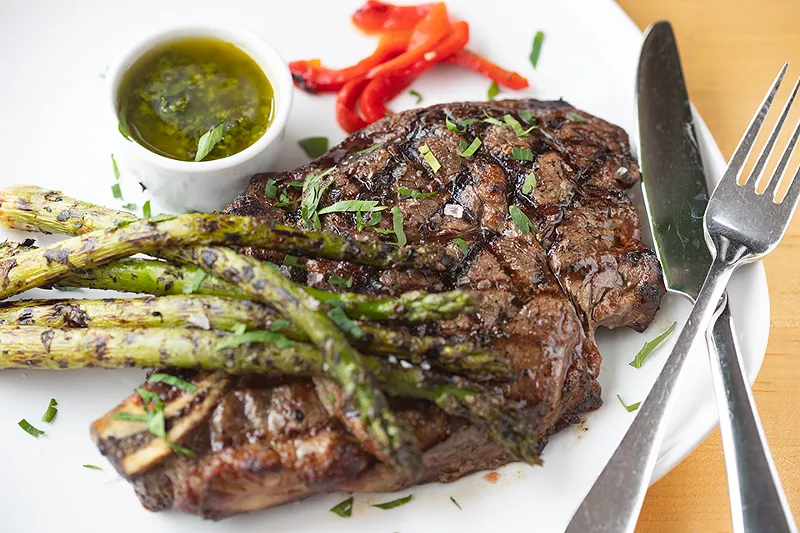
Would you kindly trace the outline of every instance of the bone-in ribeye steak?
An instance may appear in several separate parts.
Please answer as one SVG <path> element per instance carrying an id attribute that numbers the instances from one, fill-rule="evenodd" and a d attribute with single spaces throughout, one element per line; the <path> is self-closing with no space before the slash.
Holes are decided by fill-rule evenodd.
<path id="1" fill-rule="evenodd" d="M 396 294 L 415 289 L 431 291 L 465 288 L 480 291 L 482 298 L 474 312 L 451 321 L 414 327 L 411 333 L 440 335 L 480 343 L 506 352 L 519 374 L 514 383 L 497 386 L 498 393 L 536 422 L 542 447 L 550 434 L 578 420 L 578 415 L 601 405 L 597 376 L 601 360 L 594 342 L 595 327 L 629 326 L 641 332 L 650 323 L 665 291 L 657 258 L 641 241 L 640 222 L 624 191 L 640 177 L 623 130 L 559 101 L 512 100 L 441 105 L 394 114 L 354 134 L 320 158 L 294 171 L 254 175 L 247 190 L 227 208 L 230 214 L 265 217 L 300 227 L 297 204 L 277 209 L 265 194 L 267 180 L 275 180 L 278 190 L 297 198 L 300 191 L 288 184 L 336 166 L 320 208 L 343 199 L 373 200 L 402 209 L 404 230 L 409 242 L 437 242 L 462 259 L 447 273 L 384 270 L 328 261 L 307 260 L 306 269 L 292 268 L 294 280 L 331 290 L 326 281 L 334 273 L 354 280 L 353 292 Z M 420 401 L 392 400 L 398 415 L 411 423 L 422 448 L 425 470 L 411 480 L 376 462 L 321 404 L 311 381 L 226 376 L 219 373 L 198 373 L 192 377 L 202 387 L 196 399 L 179 413 L 194 420 L 191 439 L 181 442 L 198 453 L 197 459 L 163 452 L 146 471 L 132 473 L 125 462 L 150 436 L 108 435 L 108 416 L 94 424 L 94 435 L 102 451 L 134 485 L 143 504 L 151 510 L 174 508 L 212 518 L 269 507 L 330 491 L 393 491 L 413 483 L 454 480 L 473 471 L 496 468 L 512 459 L 473 426 Z M 394 234 L 377 235 L 370 227 L 358 233 L 353 212 L 323 215 L 323 231 L 393 240 Z M 509 215 L 510 204 L 524 211 L 538 229 L 523 234 Z M 512 127 L 483 120 L 490 116 L 504 123 L 507 114 L 532 131 L 519 137 Z M 171 401 L 183 393 L 158 384 L 146 384 Z M 483 143 L 471 158 L 458 155 L 477 136 Z M 419 149 L 426 145 L 441 166 L 435 173 Z M 423 198 L 400 197 L 399 188 L 437 194 Z M 283 257 L 267 251 L 247 250 L 250 254 L 280 263 Z M 377 228 L 392 230 L 392 216 L 386 210 Z M 455 122 L 478 119 L 453 131 L 446 126 L 446 117 Z M 536 183 L 527 194 L 521 190 L 532 171 Z M 463 254 L 454 238 L 463 239 L 469 247 Z"/>

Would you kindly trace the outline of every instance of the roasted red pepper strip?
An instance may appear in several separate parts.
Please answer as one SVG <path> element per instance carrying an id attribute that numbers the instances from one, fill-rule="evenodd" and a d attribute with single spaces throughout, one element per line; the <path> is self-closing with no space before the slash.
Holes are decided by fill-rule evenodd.
<path id="1" fill-rule="evenodd" d="M 505 87 L 516 90 L 527 88 L 529 84 L 528 80 L 517 73 L 503 69 L 487 59 L 465 49 L 460 51 L 448 59 L 447 62 L 453 64 L 468 68 L 488 78 Z"/>
<path id="2" fill-rule="evenodd" d="M 384 105 L 396 96 L 411 84 L 416 77 L 433 66 L 437 63 L 445 60 L 463 48 L 469 40 L 469 27 L 466 22 L 460 21 L 453 24 L 453 30 L 449 36 L 442 41 L 433 49 L 432 54 L 428 59 L 423 58 L 410 67 L 401 71 L 391 71 L 372 79 L 363 91 L 359 100 L 362 113 L 368 122 L 371 123 L 385 116 L 388 112 Z"/>
<path id="3" fill-rule="evenodd" d="M 409 41 L 408 51 L 374 68 L 369 72 L 368 77 L 373 78 L 388 72 L 397 72 L 410 66 L 422 59 L 435 48 L 435 46 L 448 36 L 452 30 L 446 7 L 442 2 L 435 6 L 414 28 Z"/>
<path id="4" fill-rule="evenodd" d="M 376 33 L 399 30 L 410 31 L 436 4 L 425 4 L 413 6 L 398 6 L 382 2 L 378 0 L 368 0 L 365 5 L 358 9 L 352 17 L 353 23 L 361 30 L 368 33 Z"/>
<path id="5" fill-rule="evenodd" d="M 348 81 L 366 74 L 372 69 L 393 58 L 405 52 L 408 46 L 410 38 L 410 32 L 393 32 L 382 35 L 374 53 L 353 66 L 338 70 L 323 68 L 318 60 L 302 61 L 295 61 L 288 64 L 295 84 L 301 89 L 309 93 L 328 92 L 335 92 L 342 88 Z"/>
<path id="6" fill-rule="evenodd" d="M 370 81 L 365 77 L 362 76 L 349 81 L 338 91 L 336 102 L 336 115 L 337 123 L 348 133 L 352 133 L 364 127 L 368 124 L 363 118 L 356 113 L 355 108 L 357 102 L 364 89 Z"/>

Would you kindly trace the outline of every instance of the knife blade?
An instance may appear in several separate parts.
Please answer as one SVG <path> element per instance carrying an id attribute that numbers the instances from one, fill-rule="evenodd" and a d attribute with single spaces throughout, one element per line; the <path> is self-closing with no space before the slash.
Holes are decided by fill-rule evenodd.
<path id="1" fill-rule="evenodd" d="M 702 220 L 709 194 L 693 121 L 692 113 L 673 31 L 668 22 L 661 22 L 654 25 L 647 34 L 641 52 L 637 81 L 640 156 L 643 194 L 657 254 L 662 265 L 665 282 L 668 289 L 695 299 L 712 261 L 705 239 Z"/>

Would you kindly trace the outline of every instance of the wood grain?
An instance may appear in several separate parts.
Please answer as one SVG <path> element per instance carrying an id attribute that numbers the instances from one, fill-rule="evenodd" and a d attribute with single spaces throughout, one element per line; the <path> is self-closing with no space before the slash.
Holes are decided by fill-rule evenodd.
<path id="1" fill-rule="evenodd" d="M 617 0 L 642 30 L 653 21 L 669 19 L 675 27 L 690 95 L 715 137 L 726 158 L 730 156 L 771 81 L 784 61 L 795 61 L 788 74 L 793 81 L 800 73 L 800 2 L 790 0 Z M 754 388 L 756 400 L 770 445 L 792 508 L 800 515 L 800 410 L 796 405 L 800 382 L 800 216 L 796 218 L 778 249 L 765 260 L 771 303 L 771 330 L 766 359 Z M 674 471 L 650 488 L 636 533 L 722 533 L 731 531 L 727 491 L 720 438 L 717 430 Z"/>

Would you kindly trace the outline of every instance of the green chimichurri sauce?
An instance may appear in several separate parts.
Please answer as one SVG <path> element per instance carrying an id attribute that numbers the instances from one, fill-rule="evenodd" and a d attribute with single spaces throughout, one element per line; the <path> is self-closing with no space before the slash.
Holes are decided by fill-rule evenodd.
<path id="1" fill-rule="evenodd" d="M 212 38 L 196 38 L 171 42 L 152 50 L 136 61 L 123 78 L 118 95 L 118 106 L 121 122 L 126 122 L 131 137 L 149 150 L 166 157 L 184 161 L 195 161 L 201 137 L 222 124 L 223 136 L 203 158 L 203 150 L 200 155 L 203 161 L 223 158 L 241 151 L 254 143 L 264 134 L 274 115 L 273 89 L 265 75 L 256 62 L 234 45 Z"/>

